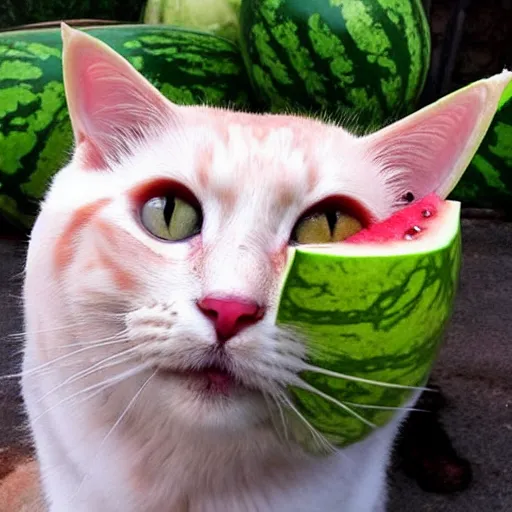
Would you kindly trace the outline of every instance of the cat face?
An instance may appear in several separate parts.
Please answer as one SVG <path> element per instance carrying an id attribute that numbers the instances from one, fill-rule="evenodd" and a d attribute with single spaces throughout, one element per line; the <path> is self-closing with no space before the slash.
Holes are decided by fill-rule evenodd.
<path id="1" fill-rule="evenodd" d="M 39 221 L 58 233 L 50 248 L 52 276 L 67 297 L 66 313 L 71 321 L 88 315 L 87 333 L 95 323 L 93 341 L 127 330 L 125 349 L 129 349 L 133 363 L 160 369 L 152 382 L 170 397 L 180 397 L 168 407 L 184 421 L 239 425 L 264 421 L 269 409 L 261 391 L 272 392 L 286 382 L 290 371 L 295 371 L 304 353 L 303 344 L 274 325 L 278 294 L 289 246 L 293 241 L 298 221 L 327 199 L 331 208 L 351 210 L 356 202 L 359 207 L 353 215 L 364 219 L 382 217 L 391 212 L 393 205 L 385 180 L 366 188 L 372 166 L 364 166 L 365 154 L 354 137 L 316 122 L 292 118 L 259 117 L 197 108 L 181 112 L 179 133 L 172 127 L 144 142 L 133 141 L 135 150 L 108 164 L 108 170 L 91 169 L 78 157 L 59 174 L 43 207 Z M 175 234 L 170 227 L 181 213 L 192 223 L 183 222 Z M 106 347 L 108 356 L 122 349 L 116 345 Z M 310 132 L 317 132 L 319 139 L 310 140 Z M 334 172 L 340 165 L 351 172 Z M 336 157 L 344 145 L 343 158 Z M 87 332 L 76 333 L 81 340 Z"/>
<path id="2" fill-rule="evenodd" d="M 144 385 L 151 393 L 149 409 L 189 428 L 237 431 L 267 424 L 279 397 L 306 355 L 306 344 L 296 335 L 273 325 L 289 244 L 339 234 L 337 242 L 370 221 L 384 219 L 403 204 L 405 197 L 421 197 L 434 191 L 445 196 L 468 162 L 464 152 L 476 135 L 475 125 L 484 108 L 486 89 L 477 89 L 450 102 L 435 115 L 423 112 L 366 137 L 355 137 L 338 127 L 312 120 L 289 116 L 252 115 L 202 107 L 181 107 L 171 104 L 120 57 L 93 38 L 65 28 L 64 62 L 66 90 L 76 143 L 72 161 L 55 177 L 34 229 L 28 257 L 25 296 L 26 310 L 36 329 L 49 316 L 57 326 L 67 326 L 65 340 L 84 345 L 80 353 L 68 352 L 73 371 L 65 364 L 54 375 L 57 382 L 75 375 L 77 365 L 83 376 L 70 382 L 78 390 L 108 382 L 115 383 L 104 392 L 131 396 Z M 41 336 L 28 342 L 41 362 L 49 362 L 58 336 Z"/>

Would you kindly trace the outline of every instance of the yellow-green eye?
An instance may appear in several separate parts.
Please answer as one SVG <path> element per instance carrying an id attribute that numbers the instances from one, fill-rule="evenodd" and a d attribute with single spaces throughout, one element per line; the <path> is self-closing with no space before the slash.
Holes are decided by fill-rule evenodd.
<path id="1" fill-rule="evenodd" d="M 292 241 L 301 244 L 312 244 L 333 243 L 340 242 L 355 234 L 360 231 L 363 227 L 360 221 L 352 215 L 338 211 L 316 212 L 301 219 L 300 219 L 295 228 L 292 237 Z"/>
<path id="2" fill-rule="evenodd" d="M 202 224 L 202 216 L 201 212 L 197 207 L 178 197 L 172 196 L 165 197 L 155 197 L 149 200 L 143 205 L 141 215 L 141 221 L 144 226 L 150 233 L 159 238 L 170 241 L 179 241 L 194 236 L 200 232 Z"/>

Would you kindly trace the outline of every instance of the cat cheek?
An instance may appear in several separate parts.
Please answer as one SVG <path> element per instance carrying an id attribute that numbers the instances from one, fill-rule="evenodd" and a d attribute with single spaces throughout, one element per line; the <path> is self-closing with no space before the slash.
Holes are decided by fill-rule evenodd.
<path id="1" fill-rule="evenodd" d="M 195 237 L 189 241 L 189 251 L 187 256 L 188 268 L 190 273 L 193 274 L 196 279 L 202 280 L 206 272 L 205 267 L 205 252 L 203 244 L 201 235 Z"/>
<path id="2" fill-rule="evenodd" d="M 288 257 L 288 244 L 283 244 L 279 250 L 272 253 L 271 252 L 270 259 L 273 271 L 276 275 L 280 275 L 283 271 L 286 265 Z"/>
<path id="3" fill-rule="evenodd" d="M 85 228 L 87 228 L 93 218 L 107 205 L 112 201 L 109 199 L 101 199 L 86 205 L 76 211 L 71 218 L 66 228 L 57 241 L 54 250 L 54 261 L 55 271 L 59 274 L 63 272 L 70 266 L 74 259 L 77 251 L 75 242 Z"/>
<path id="4" fill-rule="evenodd" d="M 120 264 L 115 258 L 105 253 L 99 253 L 99 259 L 100 265 L 105 269 L 111 278 L 117 289 L 123 292 L 132 292 L 137 290 L 139 282 L 134 275 Z"/>

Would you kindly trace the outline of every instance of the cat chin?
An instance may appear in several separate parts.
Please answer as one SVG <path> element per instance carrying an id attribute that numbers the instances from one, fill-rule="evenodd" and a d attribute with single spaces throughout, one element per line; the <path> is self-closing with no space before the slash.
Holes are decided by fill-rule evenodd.
<path id="1" fill-rule="evenodd" d="M 229 391 L 213 389 L 204 377 L 171 374 L 167 372 L 158 372 L 156 381 L 161 401 L 160 411 L 168 411 L 171 421 L 188 429 L 207 431 L 221 435 L 240 433 L 247 433 L 247 429 L 270 425 L 270 416 L 267 404 L 263 396 L 259 391 L 251 390 L 239 385 L 231 385 Z"/>

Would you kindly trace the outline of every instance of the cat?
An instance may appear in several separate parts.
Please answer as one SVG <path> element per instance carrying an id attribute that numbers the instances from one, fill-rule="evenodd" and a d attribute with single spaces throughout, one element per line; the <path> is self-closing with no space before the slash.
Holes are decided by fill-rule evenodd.
<path id="1" fill-rule="evenodd" d="M 288 438 L 275 426 L 284 406 L 279 404 L 290 368 L 297 372 L 306 350 L 302 342 L 274 325 L 278 291 L 290 243 L 302 243 L 296 225 L 309 222 L 312 207 L 324 219 L 331 213 L 325 200 L 351 215 L 351 226 L 363 226 L 364 218 L 381 221 L 403 206 L 405 196 L 420 198 L 434 191 L 444 198 L 469 162 L 469 150 L 489 123 L 498 101 L 498 87 L 483 82 L 369 135 L 355 136 L 336 125 L 300 116 L 245 113 L 203 106 L 177 106 L 165 98 L 123 58 L 93 37 L 62 25 L 65 88 L 75 142 L 71 161 L 54 177 L 30 236 L 23 293 L 26 334 L 21 388 L 38 459 L 47 512 L 274 512 L 384 512 L 387 501 L 386 471 L 395 437 L 408 411 L 399 409 L 391 422 L 362 441 L 324 456 L 306 451 L 298 441 L 310 428 L 292 414 Z"/>

